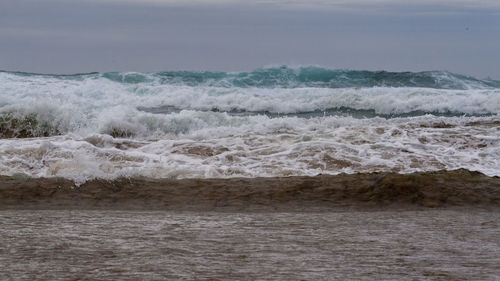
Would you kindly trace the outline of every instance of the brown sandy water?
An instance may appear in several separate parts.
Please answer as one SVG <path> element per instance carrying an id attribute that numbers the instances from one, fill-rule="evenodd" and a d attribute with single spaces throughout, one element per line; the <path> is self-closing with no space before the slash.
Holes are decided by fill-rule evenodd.
<path id="1" fill-rule="evenodd" d="M 387 211 L 311 212 L 207 212 L 76 210 L 8 210 L 0 211 L 0 280 L 266 280 L 498 280 L 500 276 L 500 213 L 476 209 L 453 210 Z"/>
<path id="2" fill-rule="evenodd" d="M 113 181 L 95 180 L 76 187 L 72 181 L 59 178 L 0 177 L 0 280 L 500 280 L 500 178 L 463 170 L 408 174 L 383 173 L 306 177 L 160 180 L 140 178 L 119 179 Z"/>
<path id="3" fill-rule="evenodd" d="M 121 178 L 114 180 L 95 180 L 87 182 L 80 186 L 69 180 L 61 178 L 33 178 L 0 176 L 0 209 L 108 209 L 218 211 L 317 211 L 388 207 L 438 207 L 455 206 L 500 207 L 500 178 L 487 176 L 480 173 L 461 169 L 452 171 L 425 172 L 409 174 L 387 173 L 349 174 L 287 177 L 206 179 L 183 179 L 179 180 L 139 178 Z"/>

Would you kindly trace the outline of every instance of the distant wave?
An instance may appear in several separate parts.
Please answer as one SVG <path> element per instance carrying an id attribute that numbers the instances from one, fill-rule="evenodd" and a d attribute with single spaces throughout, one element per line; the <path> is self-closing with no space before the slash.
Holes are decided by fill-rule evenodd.
<path id="1" fill-rule="evenodd" d="M 115 82 L 132 84 L 149 83 L 168 85 L 205 86 L 229 88 L 234 87 L 247 88 L 251 87 L 262 88 L 295 88 L 306 87 L 329 88 L 372 87 L 410 87 L 465 90 L 470 89 L 483 89 L 500 88 L 500 81 L 479 79 L 469 76 L 443 71 L 403 72 L 375 71 L 346 70 L 330 69 L 313 66 L 296 67 L 283 66 L 279 67 L 268 67 L 246 72 L 181 71 L 149 72 L 145 73 L 135 72 L 113 72 L 99 73 L 95 72 L 89 73 L 69 75 L 39 74 L 19 72 L 5 72 L 20 76 L 40 76 L 70 80 L 81 80 L 89 78 L 105 78 Z"/>

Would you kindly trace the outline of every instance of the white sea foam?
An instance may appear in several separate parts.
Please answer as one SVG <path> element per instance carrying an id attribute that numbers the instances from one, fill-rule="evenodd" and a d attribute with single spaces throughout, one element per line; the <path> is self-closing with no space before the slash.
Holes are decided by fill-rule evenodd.
<path id="1" fill-rule="evenodd" d="M 295 88 L 291 89 L 277 88 L 227 88 L 200 86 L 196 87 L 172 85 L 165 85 L 152 81 L 134 84 L 120 83 L 98 76 L 85 76 L 78 79 L 62 79 L 58 77 L 34 76 L 21 76 L 8 73 L 0 73 L 0 112 L 13 112 L 20 115 L 36 113 L 39 120 L 49 122 L 60 131 L 86 134 L 93 133 L 108 133 L 109 129 L 119 126 L 134 135 L 148 134 L 158 132 L 183 132 L 206 125 L 204 119 L 216 118 L 206 122 L 227 122 L 227 118 L 218 115 L 185 113 L 175 116 L 156 115 L 139 110 L 170 106 L 177 110 L 205 111 L 216 110 L 223 111 L 289 113 L 296 113 L 328 110 L 334 108 L 347 108 L 357 110 L 371 110 L 376 114 L 385 115 L 410 113 L 414 111 L 440 113 L 469 114 L 500 114 L 500 91 L 496 89 L 458 90 L 443 90 L 427 88 L 385 88 L 387 87 L 330 89 L 324 88 Z"/>
<path id="2" fill-rule="evenodd" d="M 49 126 L 53 135 L 45 138 L 0 139 L 0 175 L 22 173 L 37 177 L 66 177 L 81 183 L 93 178 L 114 178 L 122 176 L 142 176 L 159 178 L 289 176 L 384 171 L 409 172 L 464 168 L 479 171 L 492 176 L 500 176 L 500 133 L 498 129 L 500 108 L 500 93 L 498 89 L 445 90 L 441 89 L 400 87 L 344 88 L 277 88 L 194 86 L 179 84 L 163 84 L 155 77 L 136 83 L 124 83 L 98 75 L 86 75 L 75 77 L 20 75 L 0 72 L 0 126 Z M 339 115 L 314 115 L 314 119 L 299 114 L 270 118 L 269 113 L 298 113 L 329 110 L 336 108 L 372 111 L 374 115 L 404 114 L 419 111 L 416 117 L 383 118 L 375 116 L 365 119 Z M 437 117 L 437 113 L 461 115 L 491 115 L 480 117 Z M 38 122 L 26 121 L 23 116 L 32 116 Z M 8 118 L 2 121 L 1 117 L 8 113 Z"/>
<path id="3" fill-rule="evenodd" d="M 95 134 L 84 137 L 73 134 L 45 138 L 23 139 L 5 139 L 0 141 L 0 174 L 9 175 L 22 173 L 37 177 L 58 176 L 74 179 L 78 184 L 93 178 L 114 178 L 122 176 L 143 176 L 155 178 L 191 178 L 279 176 L 329 174 L 383 171 L 391 171 L 403 173 L 462 168 L 480 171 L 491 176 L 500 176 L 500 132 L 493 125 L 500 121 L 497 117 L 440 117 L 428 116 L 408 118 L 384 119 L 380 118 L 358 119 L 347 117 L 330 117 L 307 119 L 293 117 L 272 119 L 264 116 L 233 117 L 220 113 L 207 113 L 234 120 L 225 126 L 211 127 L 203 125 L 200 129 L 184 133 L 139 139 L 113 138 L 109 135 Z"/>

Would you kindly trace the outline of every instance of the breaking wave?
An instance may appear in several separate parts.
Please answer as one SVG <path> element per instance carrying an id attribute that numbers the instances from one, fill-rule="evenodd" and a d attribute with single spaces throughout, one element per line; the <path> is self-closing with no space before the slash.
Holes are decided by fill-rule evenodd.
<path id="1" fill-rule="evenodd" d="M 245 122 L 251 116 L 312 118 L 330 116 L 349 116 L 357 118 L 390 118 L 420 116 L 429 114 L 436 116 L 486 116 L 497 115 L 500 111 L 500 82 L 491 80 L 482 80 L 447 72 L 384 72 L 332 70 L 315 67 L 277 67 L 237 73 L 213 72 L 98 73 L 67 75 L 47 75 L 6 72 L 0 72 L 0 137 L 35 137 L 73 133 L 104 133 L 127 137 L 152 133 L 181 133 L 198 129 L 206 124 L 198 118 L 225 120 L 219 126 L 224 126 L 224 122 L 237 123 Z"/>
<path id="2" fill-rule="evenodd" d="M 285 67 L 263 68 L 248 72 L 215 72 L 93 73 L 70 75 L 48 75 L 10 72 L 0 72 L 0 175 L 26 174 L 35 177 L 64 177 L 80 184 L 96 178 L 115 179 L 120 177 L 193 178 L 313 176 L 323 174 L 386 172 L 409 173 L 425 171 L 464 169 L 481 172 L 489 176 L 500 176 L 500 138 L 498 131 L 500 120 L 500 82 L 438 71 L 420 72 L 353 71 L 306 67 Z"/>
<path id="3" fill-rule="evenodd" d="M 500 81 L 488 79 L 479 79 L 469 76 L 443 71 L 403 72 L 345 70 L 329 69 L 313 66 L 298 67 L 280 66 L 262 68 L 247 72 L 222 72 L 200 71 L 173 71 L 140 73 L 136 72 L 124 72 L 91 73 L 68 75 L 49 75 L 15 72 L 10 73 L 26 77 L 35 76 L 77 81 L 102 78 L 121 83 L 133 84 L 150 83 L 166 85 L 205 86 L 231 88 L 235 87 L 244 88 L 254 87 L 259 88 L 291 88 L 306 87 L 329 88 L 370 87 L 413 87 L 443 89 L 457 89 L 462 90 L 484 88 L 500 88 Z"/>

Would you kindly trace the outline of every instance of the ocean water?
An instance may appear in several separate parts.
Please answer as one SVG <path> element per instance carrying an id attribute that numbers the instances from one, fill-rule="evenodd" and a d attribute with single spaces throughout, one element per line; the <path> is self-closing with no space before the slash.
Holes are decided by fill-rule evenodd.
<path id="1" fill-rule="evenodd" d="M 197 212 L 77 211 L 0 211 L 1 234 L 0 245 L 0 279 L 5 280 L 261 280 L 498 280 L 500 273 L 498 253 L 500 249 L 499 237 L 500 213 L 473 209 L 458 210 L 396 211 L 316 213 L 245 213 Z"/>
<path id="2" fill-rule="evenodd" d="M 78 184 L 97 178 L 112 179 L 120 177 L 181 178 L 271 177 L 350 173 L 385 172 L 408 173 L 426 171 L 465 169 L 481 172 L 489 176 L 500 176 L 500 81 L 480 79 L 441 71 L 405 72 L 332 70 L 316 67 L 294 67 L 283 66 L 262 68 L 247 72 L 197 72 L 181 71 L 141 73 L 132 72 L 93 73 L 70 75 L 48 75 L 0 71 L 0 175 L 24 175 L 32 177 L 62 177 L 74 180 Z"/>

